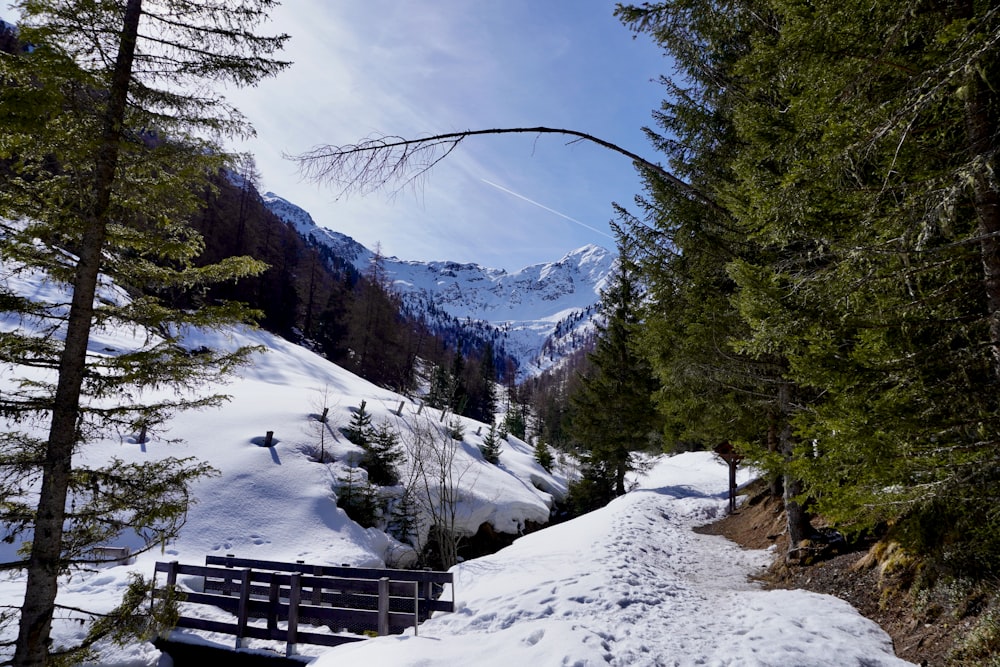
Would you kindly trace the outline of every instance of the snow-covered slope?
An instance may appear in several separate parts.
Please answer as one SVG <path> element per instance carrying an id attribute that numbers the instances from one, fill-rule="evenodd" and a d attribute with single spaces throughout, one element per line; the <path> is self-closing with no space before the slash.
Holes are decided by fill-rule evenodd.
<path id="1" fill-rule="evenodd" d="M 380 258 L 385 275 L 410 307 L 431 317 L 440 312 L 462 321 L 486 322 L 497 330 L 506 352 L 519 360 L 521 377 L 535 374 L 549 367 L 574 349 L 571 341 L 583 339 L 582 333 L 592 327 L 592 318 L 602 290 L 615 264 L 615 254 L 597 245 L 589 245 L 568 253 L 558 261 L 526 267 L 514 272 L 446 261 L 427 262 L 405 261 L 394 257 Z M 368 271 L 376 254 L 349 237 L 317 226 L 308 212 L 273 193 L 266 193 L 263 199 L 271 211 L 294 226 L 305 237 L 311 236 L 363 272 Z"/>
<path id="2" fill-rule="evenodd" d="M 113 458 L 140 464 L 168 457 L 194 457 L 211 465 L 220 474 L 198 481 L 192 491 L 196 500 L 179 539 L 137 559 L 133 568 L 150 576 L 154 560 L 166 558 L 200 564 L 206 554 L 233 554 L 254 558 L 365 566 L 404 565 L 413 560 L 413 549 L 377 528 L 361 528 L 337 506 L 337 492 L 348 473 L 360 485 L 367 473 L 357 466 L 363 452 L 340 433 L 363 402 L 375 425 L 385 423 L 398 435 L 406 456 L 400 467 L 401 478 L 409 479 L 419 456 L 428 456 L 426 447 L 454 447 L 450 483 L 459 493 L 454 525 L 457 533 L 472 535 L 486 522 L 497 532 L 516 535 L 529 523 L 546 524 L 554 499 L 566 492 L 566 478 L 546 472 L 534 459 L 533 447 L 511 436 L 503 443 L 498 466 L 485 462 L 479 449 L 489 427 L 454 415 L 443 421 L 439 413 L 367 382 L 311 352 L 261 330 L 239 329 L 225 332 L 189 332 L 183 343 L 188 348 L 234 349 L 247 344 L 265 349 L 222 390 L 232 398 L 222 407 L 184 414 L 139 445 L 133 433 L 106 432 L 83 448 L 79 458 L 98 465 Z M 77 574 L 63 586 L 61 602 L 78 607 L 109 609 L 125 589 L 125 569 L 93 576 Z M 69 302 L 64 287 L 40 274 L 0 264 L 0 275 L 15 293 L 54 303 Z M 106 327 L 93 332 L 91 354 L 116 354 L 143 344 L 144 336 L 133 329 Z M 0 363 L 0 387 L 18 387 L 22 379 L 41 380 L 45 370 Z M 0 583 L 0 599 L 10 603 L 21 600 L 24 581 L 15 576 Z M 31 321 L 0 312 L 0 331 L 30 331 Z M 20 542 L 0 542 L 0 562 L 16 562 Z M 70 620 L 57 623 L 56 637 L 79 637 L 82 627 Z M 136 550 L 143 545 L 137 535 L 124 534 L 114 544 Z M 99 298 L 120 301 L 128 296 L 106 283 Z M 460 442 L 444 435 L 457 423 L 465 433 Z M 400 495 L 403 486 L 379 489 L 386 499 Z M 424 512 L 419 528 L 422 544 L 430 527 Z M 267 431 L 273 432 L 274 447 L 260 446 Z M 329 407 L 327 425 L 315 417 Z M 44 423 L 31 433 L 44 439 Z M 15 426 L 0 419 L 0 428 L 11 431 Z M 146 399 L 164 399 L 151 390 Z M 0 644 L 11 637 L 0 632 Z"/>
<path id="3" fill-rule="evenodd" d="M 624 667 L 664 665 L 819 666 L 862 665 L 893 667 L 907 664 L 895 658 L 887 635 L 841 600 L 799 591 L 761 591 L 746 578 L 770 559 L 768 553 L 744 551 L 721 538 L 694 534 L 690 528 L 721 514 L 725 504 L 727 469 L 706 452 L 659 459 L 635 491 L 594 513 L 527 536 L 494 555 L 456 566 L 455 613 L 432 617 L 418 632 L 330 649 L 300 645 L 318 667 L 347 664 L 386 665 L 608 665 Z M 233 399 L 222 407 L 178 416 L 163 432 L 141 445 L 129 434 L 108 432 L 82 449 L 80 456 L 99 463 L 113 457 L 139 463 L 167 456 L 195 456 L 213 465 L 220 473 L 195 485 L 195 503 L 179 538 L 129 564 L 77 572 L 61 581 L 55 644 L 81 639 L 85 630 L 75 609 L 107 610 L 118 603 L 133 571 L 150 577 L 156 560 L 173 559 L 197 565 L 207 553 L 314 563 L 377 565 L 397 556 L 401 545 L 376 528 L 365 529 L 349 520 L 335 502 L 335 478 L 355 463 L 358 450 L 337 432 L 363 400 L 377 422 L 387 420 L 406 439 L 440 424 L 439 415 L 360 379 L 304 349 L 260 331 L 237 330 L 219 333 L 193 332 L 185 342 L 191 347 L 260 344 L 267 349 L 225 389 Z M 456 451 L 455 468 L 460 494 L 459 525 L 470 530 L 487 520 L 499 529 L 515 532 L 526 522 L 547 518 L 552 495 L 565 491 L 565 480 L 539 468 L 527 443 L 508 439 L 497 467 L 481 460 L 479 424 L 463 419 L 465 435 Z M 149 643 L 118 647 L 101 643 L 95 665 L 145 667 L 170 665 Z M 37 273 L 10 274 L 0 266 L 8 285 L 35 299 L 66 300 L 62 288 Z M 126 349 L 142 341 L 135 331 L 105 328 L 93 354 Z M 16 606 L 23 597 L 24 578 L 15 572 L 0 580 L 0 600 Z M 6 364 L 0 370 L 5 384 L 40 372 Z M 15 560 L 18 544 L 0 544 L 0 562 Z M 27 325 L 23 320 L 0 315 L 0 332 Z M 233 638 L 209 634 L 201 640 L 231 648 Z M 253 640 L 252 650 L 283 651 L 283 645 Z M 329 406 L 332 423 L 327 431 L 313 416 Z M 321 433 L 331 461 L 317 461 Z M 126 295 L 105 284 L 104 297 L 123 300 Z M 259 446 L 265 432 L 274 431 L 274 447 Z M 117 544 L 137 546 L 135 537 L 123 536 Z M 11 627 L 0 633 L 0 644 L 11 639 Z"/>

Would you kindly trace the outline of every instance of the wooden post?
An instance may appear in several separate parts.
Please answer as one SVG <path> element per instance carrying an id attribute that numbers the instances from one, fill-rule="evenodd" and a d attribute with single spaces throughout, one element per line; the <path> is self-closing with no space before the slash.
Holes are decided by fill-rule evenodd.
<path id="1" fill-rule="evenodd" d="M 142 444 L 146 443 L 147 435 L 147 423 L 142 423 L 140 428 L 140 432 L 137 438 L 137 443 Z"/>
<path id="2" fill-rule="evenodd" d="M 389 577 L 382 577 L 379 579 L 378 592 L 378 623 L 377 632 L 378 636 L 385 636 L 389 634 Z"/>
<path id="3" fill-rule="evenodd" d="M 235 648 L 239 649 L 244 647 L 244 637 L 247 625 L 250 590 L 251 589 L 250 582 L 251 568 L 244 568 L 241 573 L 241 580 L 240 597 L 238 605 L 238 612 Z"/>
<path id="4" fill-rule="evenodd" d="M 322 588 L 318 583 L 314 583 L 312 590 L 312 604 L 319 607 L 322 603 Z M 313 566 L 313 576 L 319 578 L 322 573 L 322 566 Z"/>
<path id="5" fill-rule="evenodd" d="M 421 402 L 416 413 L 418 416 L 421 414 L 423 407 L 424 409 L 424 404 L 425 403 Z"/>
<path id="6" fill-rule="evenodd" d="M 420 607 L 420 597 L 419 593 L 420 583 L 414 580 L 414 591 L 413 595 L 414 599 L 413 617 L 414 629 L 414 636 L 418 636 L 418 627 L 420 620 L 420 615 L 419 611 Z"/>
<path id="7" fill-rule="evenodd" d="M 425 620 L 429 615 L 428 609 L 430 608 L 430 602 L 432 599 L 432 593 L 433 587 L 432 583 L 429 581 L 424 581 L 422 586 L 423 590 L 422 597 L 425 602 L 423 615 L 421 620 Z M 425 567 L 426 572 L 430 570 Z"/>
<path id="8" fill-rule="evenodd" d="M 301 592 L 301 573 L 292 573 L 291 578 L 289 596 L 288 625 L 286 643 L 286 656 L 290 656 L 296 654 L 297 630 Z"/>
<path id="9" fill-rule="evenodd" d="M 267 628 L 269 632 L 273 632 L 277 630 L 278 609 L 280 600 L 280 592 L 279 579 L 280 573 L 273 571 L 269 589 L 269 602 L 267 618 Z"/>
<path id="10" fill-rule="evenodd" d="M 168 588 L 175 587 L 176 584 L 177 572 L 179 564 L 175 559 L 174 561 L 170 561 L 169 568 L 167 575 L 167 584 Z"/>
<path id="11" fill-rule="evenodd" d="M 328 418 L 329 407 L 324 407 L 319 421 L 322 423 L 326 423 Z"/>
<path id="12" fill-rule="evenodd" d="M 264 447 L 270 447 L 272 446 L 274 431 L 267 431 L 264 442 Z"/>
<path id="13" fill-rule="evenodd" d="M 478 426 L 480 427 L 477 427 L 476 436 L 480 436 L 482 428 L 482 426 Z"/>
<path id="14" fill-rule="evenodd" d="M 404 405 L 404 401 L 400 401 L 400 403 L 396 412 L 397 416 L 401 416 L 403 409 Z"/>

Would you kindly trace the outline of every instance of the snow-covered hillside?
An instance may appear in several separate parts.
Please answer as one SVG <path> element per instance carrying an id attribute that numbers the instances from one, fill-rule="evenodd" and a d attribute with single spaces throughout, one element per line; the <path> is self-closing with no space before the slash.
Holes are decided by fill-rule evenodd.
<path id="1" fill-rule="evenodd" d="M 583 333 L 593 326 L 594 307 L 616 262 L 615 255 L 602 247 L 589 245 L 568 253 L 558 261 L 526 267 L 514 272 L 446 261 L 430 262 L 405 261 L 394 257 L 380 258 L 385 274 L 410 307 L 421 313 L 442 312 L 461 321 L 470 320 L 487 323 L 497 330 L 508 353 L 519 360 L 521 377 L 538 374 L 574 350 L 573 341 L 583 339 Z M 273 193 L 266 193 L 263 199 L 270 210 L 297 229 L 305 237 L 312 237 L 363 272 L 368 271 L 375 254 L 349 237 L 317 226 L 308 212 Z"/>
<path id="2" fill-rule="evenodd" d="M 455 613 L 435 615 L 419 631 L 331 649 L 301 646 L 317 667 L 357 663 L 369 665 L 607 665 L 892 666 L 907 664 L 893 657 L 889 639 L 878 627 L 835 598 L 798 591 L 762 591 L 746 578 L 770 559 L 767 552 L 743 551 L 721 538 L 694 534 L 690 528 L 722 514 L 727 483 L 727 468 L 706 452 L 659 459 L 634 491 L 595 513 L 525 536 L 497 554 L 456 566 Z M 304 349 L 261 331 L 238 330 L 220 333 L 193 332 L 185 342 L 192 347 L 260 344 L 267 349 L 225 389 L 233 398 L 224 406 L 177 417 L 167 429 L 141 445 L 130 433 L 107 433 L 85 447 L 80 456 L 95 462 L 116 458 L 139 463 L 167 456 L 195 456 L 213 465 L 220 473 L 195 485 L 195 503 L 179 538 L 124 565 L 75 572 L 61 582 L 55 644 L 77 640 L 85 633 L 75 609 L 107 610 L 117 604 L 133 571 L 150 576 L 156 560 L 173 559 L 197 565 L 207 553 L 321 564 L 379 565 L 398 558 L 405 547 L 377 529 L 359 527 L 336 506 L 336 478 L 355 465 L 359 451 L 337 432 L 363 400 L 377 422 L 388 421 L 406 439 L 439 427 L 439 414 L 362 380 Z M 463 419 L 465 435 L 456 449 L 455 468 L 460 496 L 459 525 L 470 531 L 484 521 L 510 533 L 547 518 L 552 497 L 565 491 L 565 479 L 547 473 L 534 461 L 528 444 L 509 438 L 496 466 L 484 462 L 478 450 L 480 424 Z M 99 644 L 97 666 L 170 667 L 170 660 L 146 643 L 119 647 Z M 8 285 L 36 299 L 64 300 L 62 288 L 36 273 L 7 274 Z M 136 345 L 136 331 L 103 329 L 92 348 L 96 355 Z M 24 579 L 14 571 L 0 581 L 0 601 L 17 606 L 23 596 Z M 7 364 L 0 371 L 4 384 L 39 372 Z M 16 560 L 17 544 L 0 544 L 0 561 Z M 25 321 L 3 315 L 0 332 L 28 325 Z M 230 648 L 233 638 L 208 634 L 198 639 Z M 281 652 L 283 646 L 254 641 L 250 650 Z M 314 418 L 325 407 L 331 408 L 329 430 Z M 106 284 L 102 295 L 115 300 L 128 297 Z M 317 461 L 321 435 L 331 461 Z M 124 535 L 115 544 L 137 547 L 138 539 Z M 266 431 L 274 432 L 274 447 L 260 446 Z M 9 627 L 0 642 L 11 640 Z"/>

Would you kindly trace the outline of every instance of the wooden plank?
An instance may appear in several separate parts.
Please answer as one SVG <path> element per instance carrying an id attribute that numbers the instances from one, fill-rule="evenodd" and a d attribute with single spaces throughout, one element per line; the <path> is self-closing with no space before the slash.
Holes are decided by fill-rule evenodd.
<path id="1" fill-rule="evenodd" d="M 178 620 L 176 627 L 216 632 L 230 635 L 235 634 L 237 627 L 235 623 L 182 616 Z"/>
<path id="2" fill-rule="evenodd" d="M 320 578 L 310 574 L 302 577 L 302 584 L 304 588 L 318 587 L 324 590 L 377 594 L 378 580 L 353 577 L 337 577 L 326 575 Z M 212 590 L 219 590 L 220 584 L 224 589 L 231 584 L 231 592 L 238 592 L 238 573 L 208 566 L 195 566 L 178 564 L 176 573 L 217 579 Z M 397 573 L 406 571 L 368 569 L 372 573 L 390 573 L 391 584 L 390 595 L 408 598 L 411 594 L 404 582 L 423 581 L 422 579 L 406 578 L 394 579 Z M 270 585 L 271 581 L 276 577 L 283 586 L 287 586 L 289 575 L 273 572 L 252 571 L 252 582 Z M 429 601 L 438 600 L 431 607 L 431 611 L 453 611 L 453 601 L 444 601 L 434 598 L 429 586 L 424 587 L 424 599 Z M 157 571 L 169 572 L 169 563 L 156 563 Z M 336 568 L 342 571 L 349 571 L 356 574 L 364 574 L 361 568 Z M 265 589 L 260 588 L 258 594 L 265 595 Z M 217 580 L 224 580 L 232 584 L 221 583 Z M 432 580 L 423 583 L 433 585 Z M 424 572 L 415 574 L 430 574 Z M 266 561 L 256 561 L 262 563 Z"/>
<path id="3" fill-rule="evenodd" d="M 402 631 L 409 627 L 414 627 L 433 612 L 453 610 L 454 602 L 434 598 L 444 588 L 441 584 L 428 579 L 426 575 L 444 575 L 450 581 L 452 574 L 384 569 L 311 566 L 209 556 L 205 559 L 216 563 L 203 566 L 182 565 L 176 562 L 156 563 L 154 572 L 168 572 L 167 580 L 176 582 L 178 574 L 205 578 L 206 592 L 188 592 L 185 604 L 209 604 L 236 615 L 235 623 L 198 619 L 183 615 L 177 626 L 235 635 L 237 649 L 249 638 L 285 640 L 288 655 L 294 654 L 298 641 L 330 646 L 365 638 L 360 636 L 330 635 L 300 631 L 299 624 L 325 625 L 335 630 L 345 628 L 358 632 L 370 631 L 385 634 Z M 293 571 L 260 571 L 247 567 L 248 563 L 263 565 L 295 566 Z M 242 566 L 240 570 L 218 565 L 219 561 Z M 409 577 L 409 581 L 398 581 L 391 578 L 399 573 Z M 249 624 L 248 619 L 265 619 L 265 625 Z M 382 575 L 377 579 L 364 579 L 365 574 Z M 167 592 L 156 589 L 153 594 L 161 598 Z M 334 572 L 347 573 L 352 576 L 332 576 Z M 281 621 L 287 621 L 287 630 L 280 627 Z M 302 600 L 303 588 L 307 595 L 307 603 Z"/>
<path id="4" fill-rule="evenodd" d="M 379 580 L 378 611 L 378 625 L 377 632 L 379 636 L 384 636 L 389 634 L 389 581 L 388 577 L 384 577 Z"/>
<path id="5" fill-rule="evenodd" d="M 299 573 L 292 576 L 289 600 L 286 645 L 286 655 L 290 656 L 294 654 L 296 650 L 296 644 L 298 640 L 297 634 L 300 608 L 300 603 L 301 583 Z"/>
<path id="6" fill-rule="evenodd" d="M 267 628 L 272 631 L 277 629 L 280 587 L 277 579 L 272 579 L 269 591 L 268 607 L 267 614 Z"/>
<path id="7" fill-rule="evenodd" d="M 248 613 L 250 590 L 250 569 L 243 569 L 241 579 L 241 585 L 237 617 L 237 624 L 236 643 L 235 648 L 239 649 L 243 647 L 244 643 L 243 639 L 246 633 L 248 617 Z"/>
<path id="8" fill-rule="evenodd" d="M 366 636 L 336 634 L 338 635 L 330 635 L 317 633 L 299 632 L 297 636 L 299 643 L 326 646 L 336 646 L 348 643 L 367 640 Z"/>
<path id="9" fill-rule="evenodd" d="M 440 571 L 418 570 L 404 570 L 384 568 L 368 568 L 337 566 L 320 566 L 296 563 L 206 555 L 206 565 L 216 565 L 235 568 L 240 567 L 277 571 L 298 572 L 305 574 L 316 574 L 318 569 L 323 576 L 342 577 L 352 579 L 368 579 L 377 580 L 385 575 L 394 581 L 423 581 L 444 584 L 453 584 L 453 573 Z"/>

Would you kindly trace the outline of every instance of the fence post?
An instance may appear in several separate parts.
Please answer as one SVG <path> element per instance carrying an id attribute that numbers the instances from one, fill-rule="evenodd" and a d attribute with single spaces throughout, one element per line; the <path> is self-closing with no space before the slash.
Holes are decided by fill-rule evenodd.
<path id="1" fill-rule="evenodd" d="M 420 621 L 420 597 L 419 592 L 420 586 L 420 582 L 414 580 L 414 590 L 413 594 L 414 600 L 413 617 L 414 631 L 414 636 L 418 636 L 418 628 Z"/>
<path id="2" fill-rule="evenodd" d="M 389 634 L 389 577 L 380 577 L 378 587 L 378 625 L 377 632 L 378 636 L 384 636 Z"/>
<path id="3" fill-rule="evenodd" d="M 232 594 L 231 588 L 233 580 L 228 574 L 223 575 L 221 594 L 225 596 L 228 596 Z M 228 570 L 233 568 L 231 561 L 232 558 L 236 558 L 234 554 L 226 554 L 226 561 L 225 566 Z"/>
<path id="4" fill-rule="evenodd" d="M 244 639 L 248 618 L 248 613 L 250 590 L 250 576 L 251 572 L 250 568 L 243 568 L 241 574 L 240 596 L 238 606 L 237 628 L 235 646 L 236 650 L 244 647 Z"/>
<path id="5" fill-rule="evenodd" d="M 430 603 L 433 599 L 433 584 L 429 579 L 422 582 L 421 589 L 422 587 L 422 597 L 425 603 L 423 606 L 423 610 L 421 614 L 421 620 L 425 620 L 430 617 Z M 430 568 L 424 568 L 424 571 L 430 572 Z"/>
<path id="6" fill-rule="evenodd" d="M 278 608 L 280 600 L 280 590 L 279 579 L 280 573 L 273 571 L 269 589 L 269 602 L 267 620 L 267 628 L 269 632 L 277 631 Z"/>
<path id="7" fill-rule="evenodd" d="M 166 583 L 169 588 L 173 588 L 176 584 L 177 572 L 179 565 L 178 561 L 174 560 L 169 562 L 169 568 L 167 572 L 167 579 Z"/>
<path id="8" fill-rule="evenodd" d="M 301 595 L 301 573 L 296 572 L 291 574 L 289 595 L 288 624 L 286 643 L 286 656 L 291 656 L 296 653 L 297 631 L 297 627 L 299 615 L 299 607 Z"/>
<path id="9" fill-rule="evenodd" d="M 322 606 L 322 587 L 319 582 L 319 578 L 322 574 L 322 566 L 314 566 L 313 569 L 314 583 L 312 589 L 312 604 L 316 606 Z"/>

